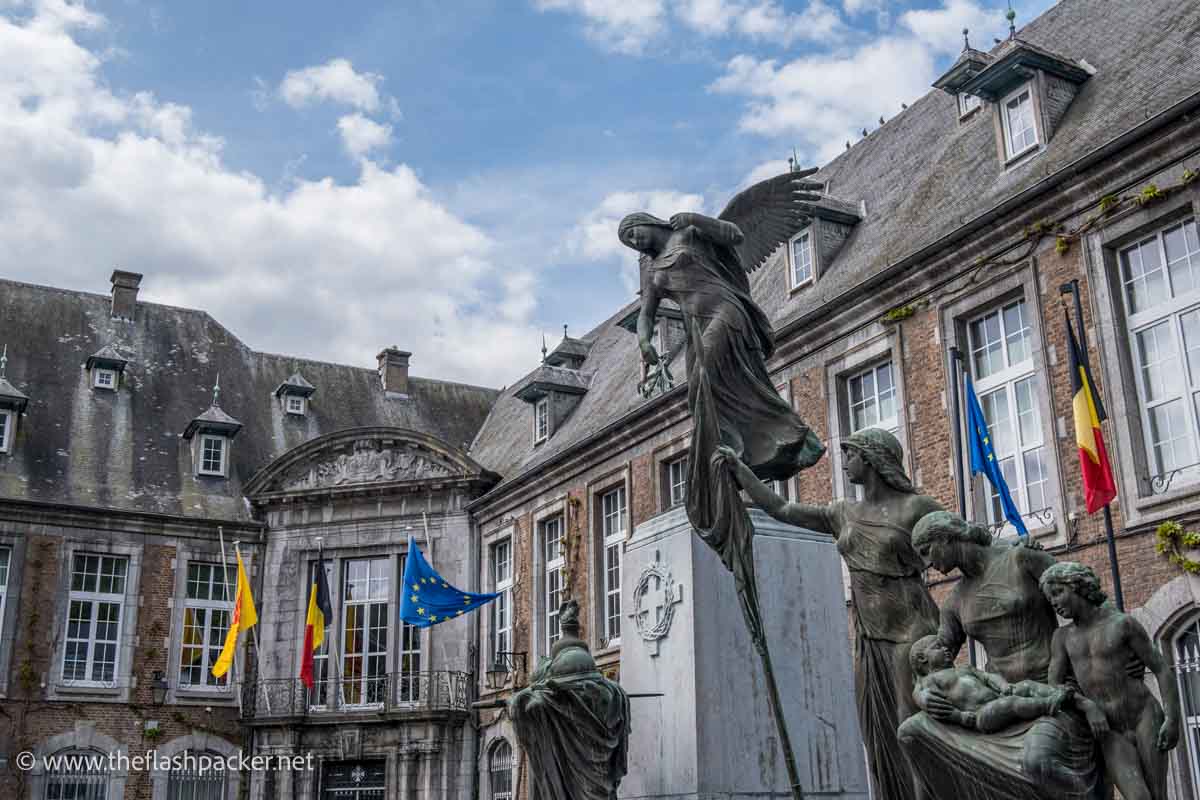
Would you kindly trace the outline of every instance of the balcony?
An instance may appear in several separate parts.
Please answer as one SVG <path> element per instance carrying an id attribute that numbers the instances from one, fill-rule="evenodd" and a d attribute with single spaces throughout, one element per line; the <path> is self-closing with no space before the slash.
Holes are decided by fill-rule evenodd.
<path id="1" fill-rule="evenodd" d="M 317 682 L 310 691 L 299 678 L 271 679 L 248 682 L 243 686 L 242 719 L 251 725 L 303 718 L 312 722 L 341 720 L 353 716 L 370 719 L 441 716 L 460 713 L 464 715 L 469 711 L 469 673 L 454 671 L 429 671 L 332 678 Z"/>

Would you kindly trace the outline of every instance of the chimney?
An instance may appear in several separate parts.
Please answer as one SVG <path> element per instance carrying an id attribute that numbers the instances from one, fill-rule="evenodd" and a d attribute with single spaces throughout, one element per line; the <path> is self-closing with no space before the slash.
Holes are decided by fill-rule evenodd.
<path id="1" fill-rule="evenodd" d="M 135 317 L 138 290 L 143 276 L 142 274 L 119 270 L 114 270 L 110 278 L 112 285 L 112 299 L 111 314 L 113 318 L 132 321 Z"/>
<path id="2" fill-rule="evenodd" d="M 386 393 L 392 394 L 409 395 L 408 375 L 411 352 L 401 350 L 395 346 L 383 349 L 378 355 L 378 370 L 383 388 Z"/>

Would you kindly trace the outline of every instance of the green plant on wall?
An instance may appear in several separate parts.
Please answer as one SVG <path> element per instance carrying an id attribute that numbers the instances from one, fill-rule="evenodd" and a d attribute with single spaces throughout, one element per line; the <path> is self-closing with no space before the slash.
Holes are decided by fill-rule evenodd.
<path id="1" fill-rule="evenodd" d="M 1200 574 L 1200 562 L 1184 554 L 1189 550 L 1200 548 L 1200 533 L 1193 531 L 1186 531 L 1181 524 L 1173 520 L 1169 520 L 1160 524 L 1156 530 L 1156 552 L 1167 557 L 1169 562 L 1178 566 L 1189 574 Z"/>

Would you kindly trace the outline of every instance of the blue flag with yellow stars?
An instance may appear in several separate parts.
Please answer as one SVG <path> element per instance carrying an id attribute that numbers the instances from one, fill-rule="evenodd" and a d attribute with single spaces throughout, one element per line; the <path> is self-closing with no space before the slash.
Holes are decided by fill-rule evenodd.
<path id="1" fill-rule="evenodd" d="M 992 446 L 990 433 L 983 412 L 969 376 L 966 376 L 967 430 L 970 458 L 970 468 L 972 475 L 983 473 L 988 478 L 998 495 L 1005 518 L 1009 521 L 1021 536 L 1027 535 L 1027 530 L 1020 513 L 1013 500 Z"/>
<path id="2" fill-rule="evenodd" d="M 452 586 L 433 570 L 420 551 L 414 538 L 410 536 L 404 572 L 400 617 L 406 623 L 420 627 L 428 627 L 465 614 L 495 599 L 499 595 L 495 593 L 473 593 L 460 590 Z"/>

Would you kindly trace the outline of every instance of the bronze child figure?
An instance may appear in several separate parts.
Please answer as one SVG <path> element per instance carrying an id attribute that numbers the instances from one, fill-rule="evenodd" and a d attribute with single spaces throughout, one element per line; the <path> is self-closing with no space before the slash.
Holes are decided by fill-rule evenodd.
<path id="1" fill-rule="evenodd" d="M 955 667 L 949 654 L 936 635 L 928 635 L 917 641 L 910 651 L 910 663 L 916 679 L 913 695 L 917 705 L 926 710 L 928 694 L 933 689 L 955 707 L 950 720 L 962 727 L 987 733 L 998 731 L 1014 723 L 1057 713 L 1072 692 L 1067 688 L 1059 688 L 1028 680 L 1011 685 L 999 675 L 988 673 L 970 666 Z"/>
<path id="2" fill-rule="evenodd" d="M 1126 800 L 1167 800 L 1167 752 L 1177 746 L 1180 712 L 1178 693 L 1167 664 L 1140 623 L 1108 604 L 1093 570 L 1076 562 L 1061 562 L 1046 570 L 1039 581 L 1043 591 L 1059 615 L 1072 622 L 1058 629 L 1053 636 L 1049 682 L 1056 685 L 1064 682 L 1070 673 L 1079 686 L 1074 705 L 1083 711 L 1100 748 L 1108 778 Z M 1145 668 L 1153 672 L 1166 707 L 1165 712 L 1143 681 Z"/>

